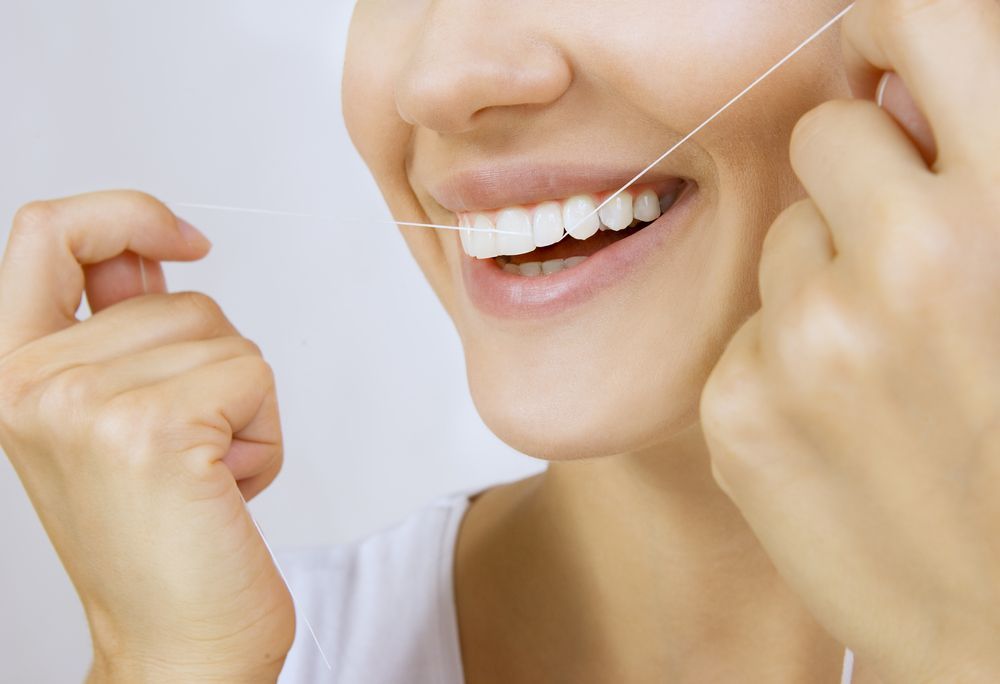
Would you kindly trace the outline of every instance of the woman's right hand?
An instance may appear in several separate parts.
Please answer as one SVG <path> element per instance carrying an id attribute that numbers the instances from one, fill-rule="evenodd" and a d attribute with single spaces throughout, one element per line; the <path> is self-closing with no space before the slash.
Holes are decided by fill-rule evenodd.
<path id="1" fill-rule="evenodd" d="M 204 257 L 211 245 L 153 198 L 136 192 L 107 192 L 30 204 L 17 214 L 0 269 L 0 445 L 9 457 L 82 600 L 94 641 L 95 659 L 90 681 L 275 682 L 294 635 L 294 610 L 288 592 L 243 503 L 273 481 L 282 461 L 282 441 L 273 375 L 255 344 L 243 338 L 209 297 L 193 292 L 166 294 L 160 260 L 190 261 Z M 85 290 L 94 315 L 81 322 L 75 315 Z"/>

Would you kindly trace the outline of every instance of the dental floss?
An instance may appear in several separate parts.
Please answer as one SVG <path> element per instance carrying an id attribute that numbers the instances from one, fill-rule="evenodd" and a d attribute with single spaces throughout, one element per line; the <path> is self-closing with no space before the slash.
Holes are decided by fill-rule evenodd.
<path id="1" fill-rule="evenodd" d="M 588 214 L 571 227 L 564 227 L 564 237 L 594 215 L 623 192 L 630 188 L 651 170 L 672 154 L 791 59 L 834 26 L 853 9 L 856 3 L 852 2 L 776 63 L 768 69 L 718 110 L 672 146 L 627 183 L 607 198 Z M 167 202 L 167 204 L 180 208 L 202 209 L 229 212 L 258 214 L 298 218 L 318 219 L 331 221 L 374 222 L 302 213 L 272 210 L 192 203 Z M 401 226 L 450 230 L 463 230 L 469 232 L 490 232 L 497 234 L 524 235 L 518 232 L 424 223 L 393 221 L 376 221 L 377 222 Z M 882 81 L 879 91 L 880 97 L 884 92 L 886 79 Z"/>
<path id="2" fill-rule="evenodd" d="M 884 97 L 892 72 L 885 72 L 882 76 L 877 87 L 876 100 L 877 106 L 881 108 L 884 106 Z"/>
<path id="3" fill-rule="evenodd" d="M 472 232 L 486 232 L 494 234 L 524 235 L 514 231 L 505 231 L 487 228 L 479 228 L 386 220 L 373 220 L 337 217 L 276 210 L 235 207 L 218 205 L 168 201 L 164 204 L 178 208 L 185 208 L 215 211 L 254 214 L 295 218 L 315 219 L 333 222 L 343 221 L 355 223 L 375 223 L 411 227 L 418 227 Z"/>
<path id="4" fill-rule="evenodd" d="M 835 25 L 854 8 L 856 3 L 852 2 L 775 64 L 757 78 L 739 93 L 645 168 L 621 188 L 607 198 L 591 212 L 570 228 L 564 228 L 565 235 L 596 214 L 616 197 L 631 187 L 656 166 L 672 154 L 791 59 Z M 359 222 L 363 221 L 310 214 L 272 210 L 189 203 L 168 203 L 176 207 L 300 218 Z M 517 232 L 422 223 L 394 221 L 377 221 L 400 226 L 455 230 L 465 230 L 469 232 L 488 232 L 521 235 Z M 851 684 L 853 679 L 854 653 L 850 648 L 845 648 L 840 684 Z M 250 513 L 251 518 L 261 537 L 292 597 L 293 603 L 297 603 L 289 585 L 258 523 Z M 303 619 L 328 669 L 332 668 L 307 617 L 303 614 Z M 880 81 L 876 101 L 881 107 L 889 75 L 887 72 Z M 145 273 L 140 257 L 140 271 L 142 275 L 144 290 L 146 286 Z M 249 508 L 244 498 L 244 503 L 249 515 Z"/>
<path id="5" fill-rule="evenodd" d="M 854 654 L 849 648 L 845 650 L 841 679 L 841 684 L 852 684 L 854 660 Z"/>
<path id="6" fill-rule="evenodd" d="M 284 583 L 295 606 L 299 604 L 284 573 L 259 524 L 250 510 L 248 503 L 241 490 L 240 495 L 245 509 L 250 519 L 253 523 L 281 578 Z M 306 614 L 297 610 L 296 614 L 301 616 L 328 670 L 332 671 L 332 667 Z M 139 267 L 142 285 L 144 294 L 149 294 L 143 256 L 139 256 Z"/>
<path id="7" fill-rule="evenodd" d="M 240 493 L 246 510 L 269 554 L 281 578 L 285 584 L 293 601 L 293 605 L 297 607 L 299 603 L 295 597 L 290 585 L 281 568 L 279 563 L 266 538 L 259 524 L 250 511 L 249 506 L 241 491 Z M 302 611 L 297 611 L 301 616 L 328 670 L 332 671 L 332 667 L 306 614 Z"/>
<path id="8" fill-rule="evenodd" d="M 591 212 L 585 216 L 570 228 L 565 228 L 566 235 L 595 215 L 605 206 L 623 192 L 628 189 L 655 167 L 717 118 L 787 62 L 831 28 L 853 9 L 856 3 L 852 2 L 794 49 L 756 79 L 718 110 L 650 164 L 621 188 L 606 199 Z"/>

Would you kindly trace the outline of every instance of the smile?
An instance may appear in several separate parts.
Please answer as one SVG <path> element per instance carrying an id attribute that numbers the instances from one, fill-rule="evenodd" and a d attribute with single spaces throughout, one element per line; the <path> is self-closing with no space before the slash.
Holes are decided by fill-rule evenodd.
<path id="1" fill-rule="evenodd" d="M 491 212 L 473 212 L 460 216 L 466 226 L 492 227 L 519 234 L 460 233 L 462 248 L 461 270 L 467 297 L 480 312 L 500 319 L 523 320 L 547 319 L 594 299 L 599 293 L 637 284 L 644 266 L 659 258 L 673 259 L 675 250 L 667 246 L 693 218 L 698 202 L 697 184 L 675 179 L 657 187 L 639 187 L 620 203 L 611 201 L 593 221 L 584 221 L 577 231 L 575 224 L 598 205 L 603 194 L 573 195 L 562 201 L 545 201 L 533 207 L 524 205 Z M 566 226 L 573 228 L 573 235 L 564 235 Z"/>
<path id="2" fill-rule="evenodd" d="M 598 251 L 643 229 L 671 210 L 684 188 L 684 181 L 675 180 L 653 184 L 636 186 L 618 194 L 596 212 L 595 211 L 613 192 L 575 194 L 563 200 L 549 200 L 530 206 L 513 206 L 490 212 L 479 211 L 457 214 L 459 227 L 472 227 L 472 231 L 460 231 L 461 245 L 466 255 L 479 259 L 493 259 L 506 273 L 527 277 L 548 276 L 579 265 Z"/>

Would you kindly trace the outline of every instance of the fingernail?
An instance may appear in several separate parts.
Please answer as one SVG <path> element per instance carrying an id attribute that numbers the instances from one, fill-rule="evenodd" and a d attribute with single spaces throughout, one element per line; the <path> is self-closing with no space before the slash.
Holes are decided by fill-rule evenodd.
<path id="1" fill-rule="evenodd" d="M 212 246 L 211 242 L 204 234 L 182 218 L 177 217 L 177 223 L 179 231 L 187 243 L 192 246 L 198 246 L 205 245 Z"/>

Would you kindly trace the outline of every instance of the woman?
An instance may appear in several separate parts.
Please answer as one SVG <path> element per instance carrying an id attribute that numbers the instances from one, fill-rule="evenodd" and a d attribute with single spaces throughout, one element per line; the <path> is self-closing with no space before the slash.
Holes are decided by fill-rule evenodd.
<path id="1" fill-rule="evenodd" d="M 462 337 L 472 394 L 483 419 L 507 444 L 551 463 L 544 475 L 437 502 L 395 529 L 347 547 L 285 558 L 291 586 L 331 659 L 332 675 L 301 629 L 292 650 L 295 616 L 290 595 L 242 505 L 271 482 L 281 464 L 281 435 L 270 368 L 205 294 L 168 294 L 158 261 L 199 259 L 208 241 L 148 195 L 113 192 L 29 204 L 16 218 L 0 274 L 0 437 L 83 601 L 96 647 L 91 681 L 269 682 L 282 681 L 416 682 L 835 682 L 847 646 L 857 655 L 853 682 L 1000 682 L 1000 551 L 997 292 L 1000 214 L 995 187 L 1000 168 L 1000 7 L 992 0 L 861 0 L 842 26 L 844 53 L 832 38 L 817 42 L 599 215 L 582 221 L 591 208 L 839 9 L 841 0 L 573 3 L 414 2 L 361 1 L 355 11 L 343 85 L 349 130 L 397 218 L 480 228 L 464 234 L 404 231 L 407 242 Z M 73 316 L 84 290 L 96 315 L 82 323 Z M 885 72 L 886 106 L 871 102 Z M 552 243 L 565 226 L 574 236 Z"/>

